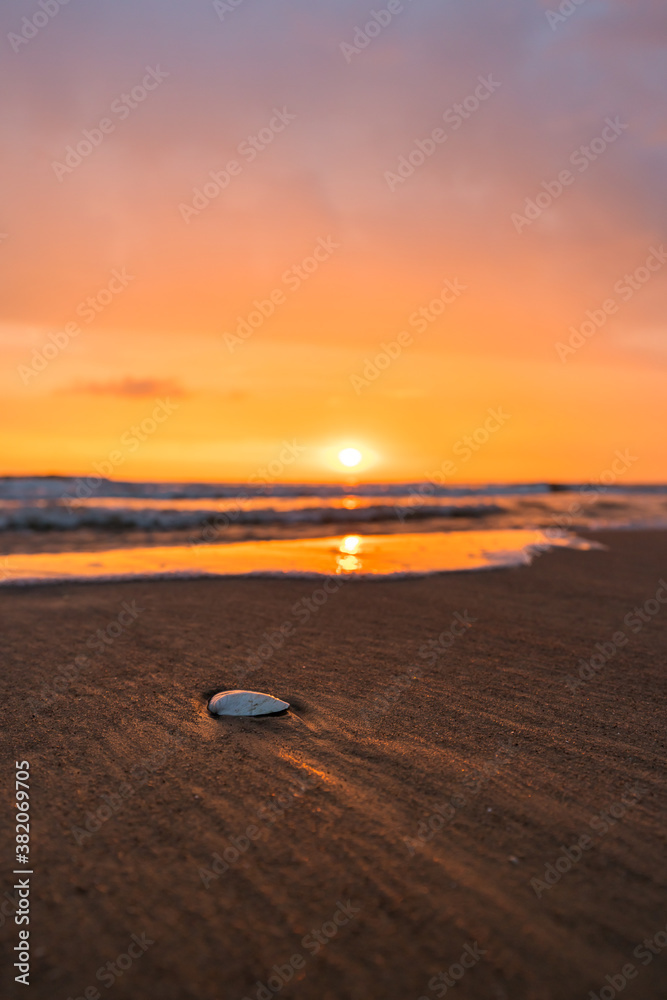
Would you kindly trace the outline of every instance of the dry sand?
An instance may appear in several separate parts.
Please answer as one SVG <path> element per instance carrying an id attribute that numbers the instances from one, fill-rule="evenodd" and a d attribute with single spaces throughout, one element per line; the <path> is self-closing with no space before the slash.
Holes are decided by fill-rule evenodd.
<path id="1" fill-rule="evenodd" d="M 30 760 L 32 832 L 31 986 L 16 985 L 8 958 L 2 996 L 50 1000 L 95 996 L 149 1000 L 237 1000 L 278 995 L 283 1000 L 414 1000 L 445 995 L 430 979 L 466 955 L 484 953 L 446 995 L 492 1000 L 584 1000 L 631 962 L 638 973 L 622 993 L 630 1000 L 664 997 L 667 951 L 645 964 L 632 950 L 667 926 L 665 883 L 665 604 L 635 633 L 622 620 L 631 609 L 653 599 L 667 570 L 667 533 L 614 532 L 600 537 L 610 551 L 548 553 L 527 568 L 398 581 L 347 583 L 304 621 L 303 603 L 319 587 L 309 581 L 234 580 L 51 586 L 3 590 L 6 653 L 2 695 L 7 753 L 3 770 L 4 891 L 11 891 L 14 760 Z M 239 686 L 268 691 L 294 704 L 287 716 L 259 720 L 214 720 L 205 711 L 205 692 Z M 591 679 L 572 692 L 566 679 L 620 628 L 629 639 Z M 581 858 L 539 897 L 530 883 L 584 835 L 591 839 Z M 425 644 L 451 628 L 455 612 L 476 619 L 435 662 L 419 655 Z M 291 633 L 256 671 L 241 679 L 235 670 L 282 625 Z M 86 645 L 117 620 L 126 601 L 125 630 L 100 652 Z M 5 896 L 1 936 L 5 958 L 12 955 L 18 931 Z M 287 985 L 259 988 L 294 956 L 296 968 Z M 64 669 L 82 654 L 90 659 L 56 684 Z M 391 705 L 375 702 L 388 685 L 395 694 Z M 613 807 L 619 818 L 609 825 L 598 814 Z M 34 693 L 50 702 L 30 707 Z M 226 854 L 228 871 L 212 858 Z"/>

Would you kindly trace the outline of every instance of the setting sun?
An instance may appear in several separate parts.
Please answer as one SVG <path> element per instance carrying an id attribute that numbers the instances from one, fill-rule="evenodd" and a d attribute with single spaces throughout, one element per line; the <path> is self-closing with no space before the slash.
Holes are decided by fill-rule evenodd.
<path id="1" fill-rule="evenodd" d="M 343 448 L 338 454 L 339 461 L 345 466 L 350 468 L 355 467 L 362 461 L 362 454 L 357 448 Z"/>

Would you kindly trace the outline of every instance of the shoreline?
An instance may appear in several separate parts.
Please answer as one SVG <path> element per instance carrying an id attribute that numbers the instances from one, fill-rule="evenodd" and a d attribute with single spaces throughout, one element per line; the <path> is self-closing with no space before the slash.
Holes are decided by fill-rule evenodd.
<path id="1" fill-rule="evenodd" d="M 3 559 L 0 587 L 83 582 L 116 582 L 200 579 L 238 579 L 367 580 L 406 580 L 444 572 L 472 571 L 529 564 L 537 557 L 555 548 L 587 550 L 603 547 L 599 542 L 587 540 L 569 532 L 518 529 L 457 532 L 397 533 L 386 535 L 346 535 L 291 539 L 276 539 L 204 546 L 196 550 L 186 546 L 173 546 L 79 552 L 17 554 Z"/>

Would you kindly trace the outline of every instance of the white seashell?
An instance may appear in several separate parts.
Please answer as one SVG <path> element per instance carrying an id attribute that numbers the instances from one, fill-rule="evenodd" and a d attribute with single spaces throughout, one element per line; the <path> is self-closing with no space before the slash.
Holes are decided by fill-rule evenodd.
<path id="1" fill-rule="evenodd" d="M 218 693 L 211 698 L 208 704 L 208 709 L 212 714 L 228 716 L 254 716 L 280 712 L 290 707 L 288 703 L 264 693 L 242 690 L 232 690 Z"/>

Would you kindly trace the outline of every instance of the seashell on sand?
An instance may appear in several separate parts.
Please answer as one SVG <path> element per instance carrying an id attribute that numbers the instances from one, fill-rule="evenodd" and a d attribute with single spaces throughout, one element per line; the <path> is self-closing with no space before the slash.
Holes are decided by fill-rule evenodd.
<path id="1" fill-rule="evenodd" d="M 231 690 L 217 693 L 209 700 L 208 709 L 212 714 L 224 716 L 255 716 L 281 712 L 290 707 L 288 703 L 265 693 L 243 690 Z"/>

